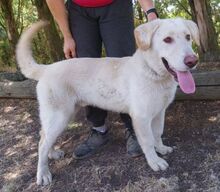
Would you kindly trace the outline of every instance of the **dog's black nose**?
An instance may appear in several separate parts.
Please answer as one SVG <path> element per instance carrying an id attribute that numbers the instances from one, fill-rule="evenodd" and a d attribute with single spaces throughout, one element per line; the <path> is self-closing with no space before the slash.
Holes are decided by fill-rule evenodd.
<path id="1" fill-rule="evenodd" d="M 189 68 L 193 68 L 197 63 L 198 61 L 198 57 L 195 55 L 189 55 L 185 57 L 184 60 L 185 65 L 189 67 Z"/>

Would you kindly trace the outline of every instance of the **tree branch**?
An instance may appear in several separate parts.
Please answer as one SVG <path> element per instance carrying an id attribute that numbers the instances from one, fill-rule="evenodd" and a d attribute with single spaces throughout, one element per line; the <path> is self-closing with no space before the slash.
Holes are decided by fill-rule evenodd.
<path id="1" fill-rule="evenodd" d="M 192 13 L 188 11 L 188 9 L 178 0 L 176 0 L 177 2 L 183 9 L 188 15 L 192 17 Z"/>

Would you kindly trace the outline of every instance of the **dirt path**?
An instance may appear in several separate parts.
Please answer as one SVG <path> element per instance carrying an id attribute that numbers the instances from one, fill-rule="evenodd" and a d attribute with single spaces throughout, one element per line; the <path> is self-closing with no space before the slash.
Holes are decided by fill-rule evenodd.
<path id="1" fill-rule="evenodd" d="M 100 192 L 111 191 L 130 192 L 176 192 L 180 191 L 185 192 L 220 192 L 220 101 L 204 102 L 177 102 L 171 105 L 167 112 L 164 139 L 165 143 L 176 147 L 173 153 L 164 157 L 170 165 L 169 169 L 164 172 L 153 172 L 149 167 L 143 157 L 135 159 L 128 158 L 126 154 L 125 142 L 123 125 L 116 114 L 110 114 L 107 123 L 110 128 L 111 142 L 106 146 L 97 154 L 88 159 L 77 161 L 72 159 L 71 155 L 74 148 L 79 142 L 86 138 L 89 130 L 88 123 L 84 119 L 84 111 L 81 111 L 77 118 L 77 123 L 71 123 L 68 128 L 57 142 L 57 146 L 64 148 L 66 155 L 63 160 L 55 161 L 50 161 L 50 166 L 54 177 L 53 184 L 48 187 L 38 187 L 35 183 L 35 178 L 37 162 L 37 145 L 39 138 L 38 132 L 40 127 L 39 123 L 37 102 L 34 100 L 12 100 L 0 99 L 0 191 L 8 192 L 17 191 L 42 191 L 47 192 L 52 191 L 91 192 L 95 191 Z"/>

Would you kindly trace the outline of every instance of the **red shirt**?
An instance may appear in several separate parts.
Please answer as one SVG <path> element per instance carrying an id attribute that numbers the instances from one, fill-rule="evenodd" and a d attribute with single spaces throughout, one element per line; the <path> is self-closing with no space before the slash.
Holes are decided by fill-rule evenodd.
<path id="1" fill-rule="evenodd" d="M 112 3 L 114 1 L 112 0 L 74 0 L 72 1 L 80 6 L 87 7 L 98 7 L 105 6 Z"/>

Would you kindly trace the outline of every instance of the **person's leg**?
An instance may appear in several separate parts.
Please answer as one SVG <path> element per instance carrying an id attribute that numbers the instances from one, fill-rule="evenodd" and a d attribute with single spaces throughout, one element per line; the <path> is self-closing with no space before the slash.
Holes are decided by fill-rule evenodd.
<path id="1" fill-rule="evenodd" d="M 87 120 L 88 119 L 91 123 L 92 121 L 93 127 L 103 127 L 105 124 L 105 120 L 107 116 L 107 111 L 101 109 L 96 107 L 90 106 L 89 105 L 86 109 Z"/>
<path id="2" fill-rule="evenodd" d="M 133 12 L 132 1 L 124 0 L 115 0 L 115 2 L 107 7 L 106 7 L 104 11 L 100 10 L 100 32 L 106 51 L 107 57 L 122 57 L 129 56 L 133 55 L 136 49 L 134 35 L 134 27 Z M 132 121 L 128 114 L 120 114 L 121 118 L 124 123 L 126 128 L 127 150 L 128 154 L 134 157 L 138 156 L 143 153 L 138 143 L 133 130 Z"/>
<path id="3" fill-rule="evenodd" d="M 102 41 L 101 39 L 99 27 L 96 19 L 89 16 L 87 13 L 86 9 L 79 6 L 73 3 L 72 0 L 68 0 L 67 3 L 69 26 L 73 37 L 76 43 L 76 53 L 77 57 L 94 57 L 96 58 L 101 57 Z"/>
<path id="4" fill-rule="evenodd" d="M 67 3 L 67 7 L 69 14 L 69 19 L 70 29 L 74 39 L 76 43 L 76 53 L 77 57 L 101 57 L 102 42 L 99 29 L 99 25 L 96 18 L 93 14 L 89 12 L 87 8 L 84 8 L 72 3 L 73 2 L 69 0 Z M 75 148 L 74 157 L 79 158 L 83 158 L 88 156 L 93 153 L 108 141 L 107 132 L 105 125 L 105 119 L 107 115 L 106 111 L 89 105 L 86 109 L 86 113 L 87 119 L 91 122 L 93 127 L 89 136 L 86 141 L 85 141 Z"/>

